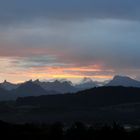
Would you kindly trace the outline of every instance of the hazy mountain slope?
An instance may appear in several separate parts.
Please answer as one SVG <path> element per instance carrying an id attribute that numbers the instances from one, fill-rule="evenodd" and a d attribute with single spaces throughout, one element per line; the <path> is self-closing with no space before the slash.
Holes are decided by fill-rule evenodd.
<path id="1" fill-rule="evenodd" d="M 85 79 L 84 77 L 78 85 L 77 83 L 75 87 L 80 90 L 90 89 L 91 88 L 98 87 L 98 85 L 96 81 L 95 83 L 92 79 L 88 78 L 85 77 Z"/>
<path id="2" fill-rule="evenodd" d="M 18 97 L 31 96 L 36 96 L 43 95 L 47 94 L 47 91 L 45 90 L 40 86 L 36 84 L 31 81 L 27 81 L 29 82 L 26 82 L 22 84 L 16 89 L 12 92 L 14 92 L 14 94 L 15 92 Z"/>
<path id="3" fill-rule="evenodd" d="M 9 100 L 17 99 L 16 98 L 16 94 L 12 92 L 6 90 L 0 87 L 0 101 Z"/>
<path id="4" fill-rule="evenodd" d="M 129 77 L 123 76 L 115 76 L 109 83 L 104 86 L 118 86 L 131 87 L 140 87 L 140 82 L 133 79 Z"/>
<path id="5" fill-rule="evenodd" d="M 5 89 L 10 91 L 11 90 L 18 88 L 20 84 L 15 84 L 8 82 L 5 80 L 4 82 L 0 84 L 0 88 L 1 87 Z"/>
<path id="6" fill-rule="evenodd" d="M 56 80 L 52 82 L 42 82 L 38 80 L 34 81 L 34 83 L 40 86 L 46 90 L 49 91 L 55 91 L 59 93 L 67 93 L 74 92 L 78 91 L 73 85 L 70 81 L 62 81 Z"/>

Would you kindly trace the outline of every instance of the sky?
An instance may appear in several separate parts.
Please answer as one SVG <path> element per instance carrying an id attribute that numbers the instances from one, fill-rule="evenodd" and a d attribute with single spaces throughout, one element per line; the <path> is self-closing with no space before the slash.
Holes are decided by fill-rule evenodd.
<path id="1" fill-rule="evenodd" d="M 84 77 L 89 77 L 95 80 L 102 81 L 110 79 L 115 75 L 126 75 L 140 80 L 140 13 L 140 0 L 0 0 L 0 81 L 6 80 L 17 83 L 30 79 L 51 79 L 55 78 L 66 79 L 76 82 Z"/>

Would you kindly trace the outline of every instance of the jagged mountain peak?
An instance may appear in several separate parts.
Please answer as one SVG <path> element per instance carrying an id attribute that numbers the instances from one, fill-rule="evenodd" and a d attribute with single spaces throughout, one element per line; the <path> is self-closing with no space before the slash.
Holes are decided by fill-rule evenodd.
<path id="1" fill-rule="evenodd" d="M 37 80 L 33 81 L 35 84 L 39 84 L 41 81 L 39 79 L 35 79 Z"/>
<path id="2" fill-rule="evenodd" d="M 91 78 L 85 77 L 81 80 L 81 83 L 84 83 L 82 84 L 87 83 L 92 83 L 93 81 Z"/>
<path id="3" fill-rule="evenodd" d="M 91 78 L 89 78 L 86 77 L 82 79 L 80 83 L 76 85 L 76 89 L 77 88 L 81 90 L 88 89 L 99 86 L 96 84 L 98 82 L 94 82 Z"/>
<path id="4" fill-rule="evenodd" d="M 4 80 L 3 83 L 0 84 L 2 88 L 6 89 L 7 90 L 11 90 L 16 89 L 19 85 L 20 84 L 16 84 L 6 81 L 8 80 Z"/>

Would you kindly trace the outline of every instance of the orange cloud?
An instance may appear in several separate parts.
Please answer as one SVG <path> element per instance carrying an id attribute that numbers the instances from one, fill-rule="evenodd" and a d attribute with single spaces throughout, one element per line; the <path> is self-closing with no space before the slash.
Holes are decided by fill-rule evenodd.
<path id="1" fill-rule="evenodd" d="M 37 78 L 42 79 L 61 78 L 64 78 L 76 80 L 76 79 L 80 79 L 84 77 L 88 77 L 98 80 L 104 80 L 112 78 L 112 75 L 105 75 L 103 70 L 98 67 L 100 66 L 94 65 L 96 66 L 88 67 L 53 67 L 49 66 L 36 68 L 29 68 L 31 69 L 27 72 L 28 76 L 29 77 L 33 79 Z M 113 70 L 108 70 L 108 74 L 110 72 L 113 72 Z M 90 71 L 92 73 L 94 73 L 89 75 Z"/>
<path id="2" fill-rule="evenodd" d="M 101 65 L 96 64 L 96 65 L 89 66 L 85 67 L 75 67 L 71 65 L 57 66 L 42 66 L 25 68 L 19 67 L 15 64 L 10 61 L 15 61 L 8 58 L 1 58 L 0 60 L 1 64 L 0 69 L 0 80 L 2 81 L 6 79 L 12 82 L 22 82 L 29 79 L 44 79 L 61 78 L 65 78 L 70 80 L 75 81 L 84 77 L 88 77 L 92 78 L 96 80 L 104 80 L 112 78 L 113 74 L 114 71 L 112 69 L 104 70 Z"/>

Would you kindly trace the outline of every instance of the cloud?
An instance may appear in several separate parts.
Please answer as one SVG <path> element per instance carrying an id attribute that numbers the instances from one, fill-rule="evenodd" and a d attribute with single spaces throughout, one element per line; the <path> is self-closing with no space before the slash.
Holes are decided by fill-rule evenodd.
<path id="1" fill-rule="evenodd" d="M 68 64 L 76 66 L 87 66 L 96 64 L 100 64 L 105 68 L 111 68 L 118 69 L 131 68 L 140 69 L 139 58 L 140 47 L 139 49 L 140 41 L 139 42 L 140 31 L 140 26 L 139 22 L 135 21 L 118 20 L 110 19 L 96 19 L 92 19 L 81 22 L 81 21 L 77 22 L 73 21 L 74 22 L 59 22 L 59 24 L 55 23 L 52 24 L 45 21 L 41 24 L 31 22 L 29 25 L 27 24 L 13 28 L 3 30 L 0 34 L 0 56 L 19 57 L 26 57 L 28 58 L 23 60 L 25 65 L 25 61 L 28 66 L 44 65 L 44 63 L 50 65 L 50 63 L 55 64 Z M 48 61 L 48 57 L 52 59 L 51 62 L 47 63 Z"/>
<path id="2" fill-rule="evenodd" d="M 23 0 L 0 0 L 0 23 L 4 25 L 18 22 L 21 23 L 26 22 L 40 18 L 59 20 L 79 20 L 87 18 L 101 18 L 122 19 L 135 20 L 139 20 L 140 18 L 139 14 L 140 12 L 140 1 L 138 0 L 86 0 Z"/>
<path id="3" fill-rule="evenodd" d="M 86 76 L 103 77 L 107 76 L 109 77 L 115 74 L 121 74 L 125 73 L 129 75 L 133 75 L 137 76 L 139 74 L 140 64 L 139 62 L 140 44 L 139 38 L 140 34 L 140 15 L 139 17 L 140 9 L 140 0 L 23 0 L 0 0 L 0 59 L 6 59 L 5 61 L 1 60 L 2 64 L 0 67 L 3 71 L 6 69 L 5 76 L 1 74 L 2 78 L 7 76 L 14 79 L 15 73 L 15 70 L 18 74 L 24 70 L 23 77 L 35 77 L 38 73 L 45 72 L 39 76 L 50 76 L 51 75 L 45 75 L 46 69 L 55 72 L 53 68 L 59 67 L 58 71 L 60 74 L 54 74 L 51 76 L 65 77 L 72 77 L 72 75 L 76 77 Z M 101 71 L 88 71 L 95 66 L 99 66 Z M 12 70 L 7 70 L 9 66 Z M 15 79 L 20 80 L 20 76 Z M 83 67 L 86 68 L 82 71 Z"/>

